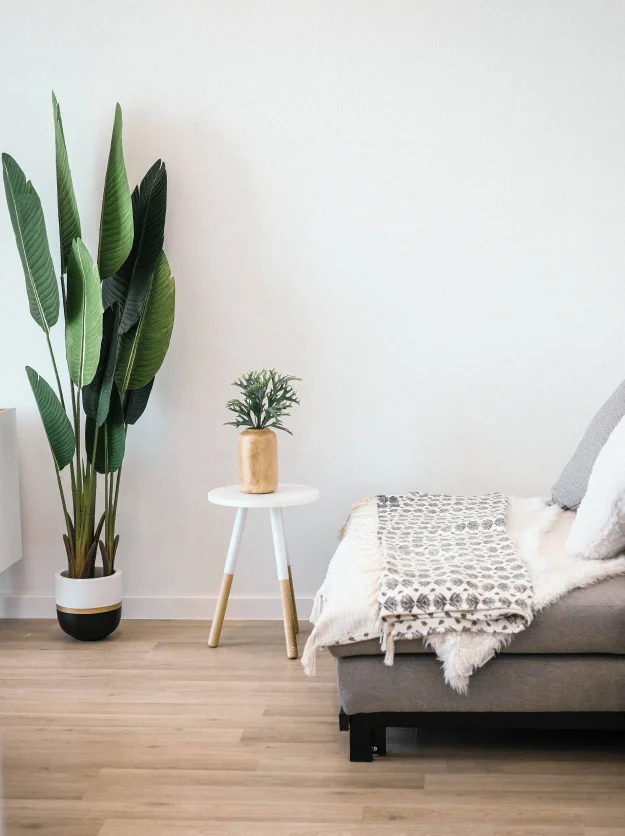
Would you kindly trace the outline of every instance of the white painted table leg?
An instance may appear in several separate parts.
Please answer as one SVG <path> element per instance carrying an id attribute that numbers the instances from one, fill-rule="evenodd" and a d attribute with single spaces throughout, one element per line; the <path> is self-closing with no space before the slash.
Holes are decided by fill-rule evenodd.
<path id="1" fill-rule="evenodd" d="M 248 509 L 240 506 L 237 510 L 224 570 L 224 574 L 208 640 L 208 647 L 218 647 L 220 636 L 231 587 Z"/>
<path id="2" fill-rule="evenodd" d="M 293 603 L 291 587 L 289 576 L 289 567 L 284 536 L 282 508 L 270 508 L 270 515 L 276 562 L 281 594 L 287 655 L 290 658 L 297 658 L 298 653 L 294 621 Z"/>

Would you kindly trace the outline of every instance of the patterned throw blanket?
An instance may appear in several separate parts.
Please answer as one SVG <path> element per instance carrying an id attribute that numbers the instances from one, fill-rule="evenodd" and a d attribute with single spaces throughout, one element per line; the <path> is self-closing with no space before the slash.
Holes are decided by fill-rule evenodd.
<path id="1" fill-rule="evenodd" d="M 378 538 L 382 556 L 382 570 L 378 602 L 386 664 L 393 664 L 395 640 L 419 638 L 454 632 L 513 634 L 525 629 L 533 619 L 533 591 L 526 563 L 519 556 L 506 530 L 507 497 L 498 493 L 476 496 L 435 495 L 413 492 L 401 496 L 377 496 Z"/>

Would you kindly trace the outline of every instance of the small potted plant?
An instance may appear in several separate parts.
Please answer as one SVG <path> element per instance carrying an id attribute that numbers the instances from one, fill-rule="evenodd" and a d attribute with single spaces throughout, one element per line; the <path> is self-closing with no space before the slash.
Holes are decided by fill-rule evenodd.
<path id="1" fill-rule="evenodd" d="M 279 429 L 292 434 L 282 423 L 282 419 L 289 416 L 291 406 L 301 403 L 291 383 L 301 379 L 293 376 L 278 374 L 274 368 L 250 371 L 231 384 L 241 390 L 242 398 L 228 401 L 226 407 L 236 415 L 236 419 L 226 423 L 233 426 L 247 428 L 239 435 L 238 450 L 238 472 L 240 489 L 245 493 L 256 494 L 274 493 L 278 485 L 278 464 L 277 437 L 272 428 Z"/>

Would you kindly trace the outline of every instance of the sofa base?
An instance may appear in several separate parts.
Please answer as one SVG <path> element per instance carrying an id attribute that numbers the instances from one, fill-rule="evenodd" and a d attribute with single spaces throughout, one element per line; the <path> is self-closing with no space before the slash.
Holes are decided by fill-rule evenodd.
<path id="1" fill-rule="evenodd" d="M 497 728 L 506 729 L 599 730 L 625 730 L 625 714 L 620 712 L 381 712 L 348 715 L 341 709 L 339 716 L 339 728 L 350 732 L 350 762 L 371 762 L 374 755 L 386 755 L 386 728 L 404 728 L 489 729 Z"/>
<path id="2" fill-rule="evenodd" d="M 347 714 L 387 712 L 406 713 L 465 713 L 528 713 L 625 712 L 625 656 L 589 654 L 536 655 L 502 654 L 471 675 L 468 695 L 459 694 L 445 683 L 439 662 L 433 654 L 396 655 L 393 666 L 386 666 L 382 656 L 356 656 L 337 659 L 339 702 Z"/>

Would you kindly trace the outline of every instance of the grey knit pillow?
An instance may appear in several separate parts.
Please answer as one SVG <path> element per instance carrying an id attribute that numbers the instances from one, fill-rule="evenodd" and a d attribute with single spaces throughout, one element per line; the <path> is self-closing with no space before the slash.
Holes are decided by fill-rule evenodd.
<path id="1" fill-rule="evenodd" d="M 623 381 L 594 417 L 571 459 L 564 469 L 560 477 L 552 489 L 552 498 L 555 503 L 570 510 L 577 510 L 586 492 L 592 468 L 600 452 L 613 430 L 625 415 L 625 381 Z"/>

